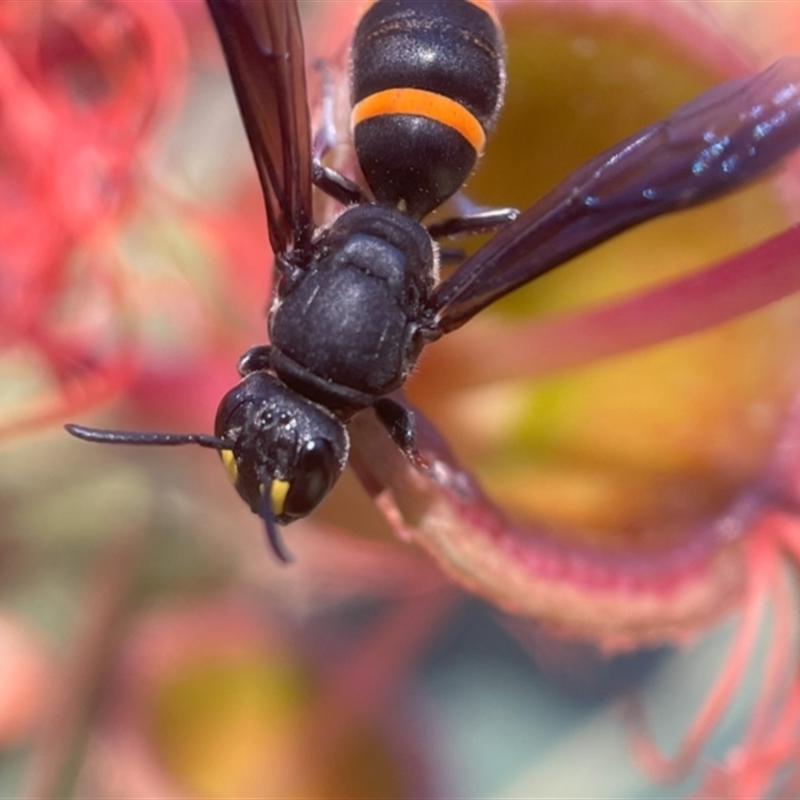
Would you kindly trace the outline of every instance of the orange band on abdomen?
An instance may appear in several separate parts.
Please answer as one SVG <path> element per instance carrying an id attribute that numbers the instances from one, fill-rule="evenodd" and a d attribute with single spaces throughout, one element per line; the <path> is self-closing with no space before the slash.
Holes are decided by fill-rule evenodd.
<path id="1" fill-rule="evenodd" d="M 486 138 L 483 128 L 477 118 L 461 104 L 445 96 L 424 90 L 408 88 L 393 88 L 374 93 L 360 101 L 352 108 L 351 123 L 353 128 L 364 120 L 383 115 L 396 114 L 413 115 L 428 118 L 454 129 L 466 139 L 479 156 L 482 153 Z"/>

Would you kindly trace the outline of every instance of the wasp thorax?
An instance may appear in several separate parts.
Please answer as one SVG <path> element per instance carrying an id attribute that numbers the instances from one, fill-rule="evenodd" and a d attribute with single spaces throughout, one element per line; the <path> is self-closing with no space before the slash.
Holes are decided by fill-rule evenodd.
<path id="1" fill-rule="evenodd" d="M 262 513 L 264 495 L 269 499 L 269 508 L 275 521 L 284 524 L 310 513 L 328 493 L 341 473 L 347 459 L 349 441 L 345 427 L 332 413 L 298 394 L 269 372 L 259 371 L 248 375 L 223 397 L 216 414 L 215 433 L 219 438 L 231 443 L 230 448 L 220 452 L 223 463 L 237 491 L 254 513 Z"/>

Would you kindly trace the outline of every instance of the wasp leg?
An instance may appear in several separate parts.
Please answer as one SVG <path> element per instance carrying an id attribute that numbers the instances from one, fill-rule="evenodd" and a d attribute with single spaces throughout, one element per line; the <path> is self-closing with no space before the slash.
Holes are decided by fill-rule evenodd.
<path id="1" fill-rule="evenodd" d="M 451 266 L 456 265 L 463 261 L 466 257 L 466 252 L 458 248 L 451 248 L 439 247 L 439 261 L 442 266 Z"/>
<path id="2" fill-rule="evenodd" d="M 327 60 L 318 59 L 313 62 L 313 68 L 320 74 L 321 96 L 321 120 L 319 129 L 315 133 L 312 144 L 313 162 L 312 181 L 319 189 L 346 206 L 367 202 L 368 200 L 359 186 L 336 171 L 321 164 L 325 157 L 337 144 L 337 128 L 335 119 L 336 97 L 336 87 Z"/>
<path id="3" fill-rule="evenodd" d="M 321 164 L 315 160 L 313 164 L 312 179 L 315 186 L 345 206 L 367 203 L 368 199 L 360 187 L 355 183 L 334 170 Z"/>
<path id="4" fill-rule="evenodd" d="M 239 359 L 237 363 L 237 370 L 240 376 L 243 377 L 254 372 L 266 370 L 271 367 L 271 347 L 268 345 L 257 345 L 248 349 Z"/>
<path id="5" fill-rule="evenodd" d="M 413 466 L 423 471 L 427 471 L 431 468 L 428 460 L 418 451 L 415 436 L 415 421 L 413 412 L 390 398 L 381 398 L 374 403 L 373 407 L 380 421 L 386 429 L 391 439 L 403 453 Z"/>
<path id="6" fill-rule="evenodd" d="M 469 234 L 491 232 L 513 221 L 518 217 L 520 212 L 513 208 L 501 208 L 479 211 L 464 216 L 456 217 L 432 224 L 427 228 L 429 235 L 435 239 L 463 234 Z"/>

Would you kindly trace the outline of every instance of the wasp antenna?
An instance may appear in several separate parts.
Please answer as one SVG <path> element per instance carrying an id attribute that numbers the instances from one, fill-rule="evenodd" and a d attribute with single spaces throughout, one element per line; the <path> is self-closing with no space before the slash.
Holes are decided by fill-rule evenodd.
<path id="1" fill-rule="evenodd" d="M 88 428 L 80 425 L 72 424 L 65 424 L 65 430 L 72 435 L 85 441 L 112 444 L 147 445 L 177 446 L 178 445 L 193 444 L 217 450 L 225 450 L 230 449 L 232 445 L 224 440 L 207 434 L 185 434 L 125 431 Z"/>
<path id="2" fill-rule="evenodd" d="M 286 548 L 280 536 L 276 522 L 272 511 L 270 498 L 268 492 L 262 492 L 259 501 L 259 508 L 258 512 L 264 523 L 267 540 L 273 552 L 280 561 L 285 564 L 292 563 L 294 559 Z"/>

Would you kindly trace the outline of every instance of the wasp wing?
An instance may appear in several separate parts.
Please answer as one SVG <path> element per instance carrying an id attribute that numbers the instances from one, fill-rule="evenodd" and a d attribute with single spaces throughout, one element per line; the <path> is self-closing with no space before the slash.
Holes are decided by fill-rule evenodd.
<path id="1" fill-rule="evenodd" d="M 277 255 L 292 249 L 309 249 L 313 232 L 310 123 L 305 75 L 302 31 L 296 3 L 292 0 L 207 0 L 229 69 L 234 89 L 264 194 L 271 247 Z"/>
<path id="2" fill-rule="evenodd" d="M 676 109 L 669 117 L 647 127 L 586 163 L 499 233 L 438 286 L 433 298 L 437 333 L 445 333 L 461 326 L 479 311 L 502 296 L 616 234 L 645 220 L 722 195 L 762 172 L 800 144 L 800 57 L 786 57 L 758 75 L 735 79 L 711 89 Z"/>

